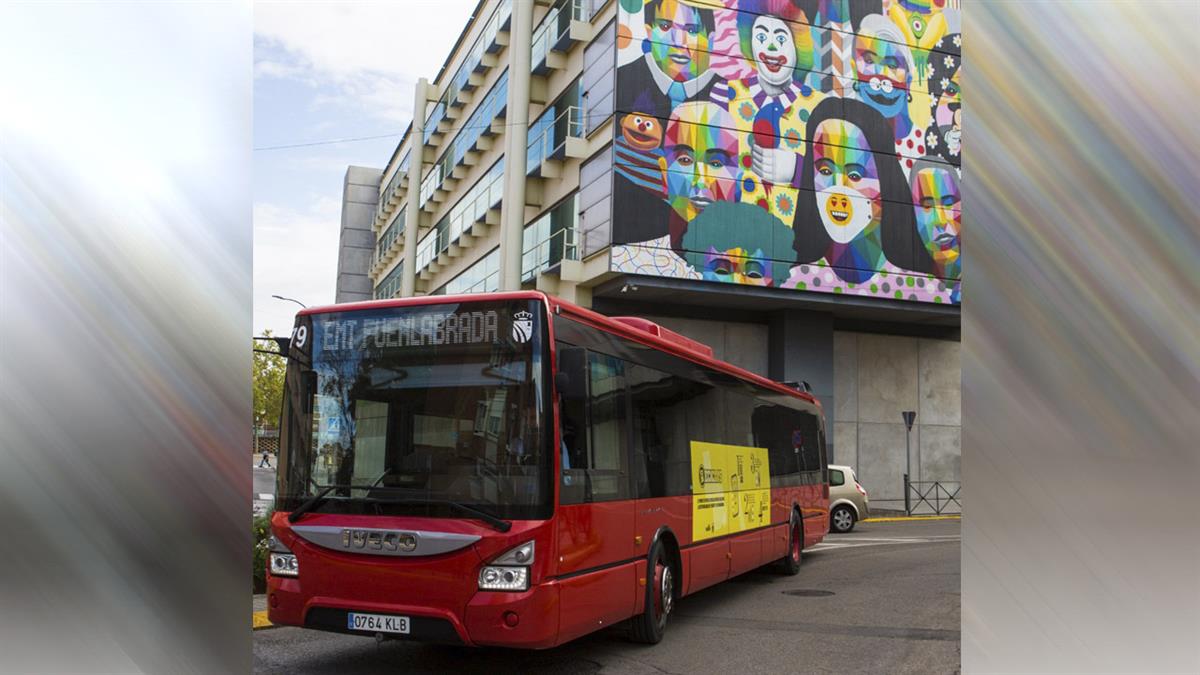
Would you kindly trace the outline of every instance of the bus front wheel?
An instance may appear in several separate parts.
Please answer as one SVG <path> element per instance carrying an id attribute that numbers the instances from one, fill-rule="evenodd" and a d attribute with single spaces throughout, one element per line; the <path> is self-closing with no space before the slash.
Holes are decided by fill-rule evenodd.
<path id="1" fill-rule="evenodd" d="M 676 581 L 671 563 L 668 559 L 665 547 L 661 540 L 656 542 L 650 554 L 646 587 L 645 609 L 642 613 L 632 619 L 632 636 L 635 641 L 648 644 L 656 644 L 662 640 L 668 619 L 674 605 Z"/>
<path id="2" fill-rule="evenodd" d="M 803 529 L 801 520 L 797 512 L 793 510 L 788 527 L 788 547 L 786 555 L 780 561 L 781 571 L 786 575 L 796 575 L 799 571 L 802 559 L 803 537 Z"/>

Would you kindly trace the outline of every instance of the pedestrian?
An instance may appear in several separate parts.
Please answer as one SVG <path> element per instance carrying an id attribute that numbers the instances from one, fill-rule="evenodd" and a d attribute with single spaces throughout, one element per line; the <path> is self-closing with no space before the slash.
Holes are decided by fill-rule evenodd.
<path id="1" fill-rule="evenodd" d="M 268 468 L 272 468 L 270 461 L 270 452 L 268 449 L 264 449 L 262 453 L 262 457 L 260 461 L 259 468 L 262 468 L 264 465 Z"/>

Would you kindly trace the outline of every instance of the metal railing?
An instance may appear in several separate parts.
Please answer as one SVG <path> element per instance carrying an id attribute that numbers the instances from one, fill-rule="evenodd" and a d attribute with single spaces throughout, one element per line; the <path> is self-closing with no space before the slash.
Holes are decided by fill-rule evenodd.
<path id="1" fill-rule="evenodd" d="M 905 489 L 905 511 L 907 515 L 936 514 L 961 514 L 962 509 L 961 496 L 961 481 L 910 481 L 906 473 L 904 477 Z"/>
<path id="2" fill-rule="evenodd" d="M 553 233 L 525 249 L 522 254 L 522 281 L 529 281 L 536 277 L 539 273 L 565 260 L 579 260 L 578 231 L 575 227 L 567 227 Z"/>
<path id="3" fill-rule="evenodd" d="M 583 109 L 579 106 L 569 106 L 549 123 L 541 120 L 535 125 L 544 127 L 541 131 L 527 146 L 527 171 L 532 172 L 541 166 L 546 159 L 559 157 L 566 144 L 568 137 L 582 138 L 584 134 Z M 555 133 L 557 129 L 566 129 L 561 135 Z M 564 125 L 559 124 L 565 119 Z"/>
<path id="4" fill-rule="evenodd" d="M 582 21 L 584 16 L 584 5 L 583 0 L 561 0 L 550 9 L 539 26 L 534 32 L 532 39 L 531 52 L 531 69 L 536 70 L 544 63 L 549 52 L 555 49 L 565 35 L 569 32 L 571 21 Z"/>

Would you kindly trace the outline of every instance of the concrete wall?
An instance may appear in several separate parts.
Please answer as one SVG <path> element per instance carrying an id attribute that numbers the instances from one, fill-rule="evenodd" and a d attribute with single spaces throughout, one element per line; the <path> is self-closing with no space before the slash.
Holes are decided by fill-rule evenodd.
<path id="1" fill-rule="evenodd" d="M 373 286 L 368 273 L 374 255 L 375 235 L 372 229 L 379 197 L 379 183 L 382 176 L 382 170 L 353 166 L 348 166 L 344 179 L 337 275 L 335 291 L 335 302 L 340 303 L 372 299 Z"/>
<path id="2" fill-rule="evenodd" d="M 830 462 L 852 466 L 871 497 L 872 506 L 902 510 L 906 431 L 900 412 L 911 409 L 918 413 L 911 435 L 911 479 L 915 481 L 960 481 L 961 391 L 960 342 L 838 331 L 834 333 L 834 385 L 833 430 L 836 452 Z"/>
<path id="3" fill-rule="evenodd" d="M 713 349 L 715 357 L 760 375 L 767 376 L 769 366 L 768 351 L 769 330 L 768 325 L 667 317 L 645 316 L 645 318 L 671 330 L 708 345 Z"/>

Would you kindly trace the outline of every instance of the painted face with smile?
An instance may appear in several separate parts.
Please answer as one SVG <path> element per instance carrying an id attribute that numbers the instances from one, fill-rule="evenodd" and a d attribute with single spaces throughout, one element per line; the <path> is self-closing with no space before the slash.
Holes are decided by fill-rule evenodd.
<path id="1" fill-rule="evenodd" d="M 713 201 L 731 201 L 735 199 L 737 173 L 736 161 L 738 149 L 737 139 L 733 132 L 734 124 L 727 111 L 712 102 L 689 102 L 676 107 L 668 124 L 664 141 L 667 199 L 673 211 L 688 223 Z"/>
<path id="2" fill-rule="evenodd" d="M 908 91 L 911 85 L 911 74 L 906 56 L 897 45 L 887 40 L 860 34 L 855 39 L 855 67 L 858 91 L 863 100 L 886 117 L 893 117 L 905 110 Z"/>
<path id="3" fill-rule="evenodd" d="M 701 14 L 702 10 L 682 3 L 678 0 L 661 0 L 655 11 L 654 20 L 648 27 L 650 53 L 662 72 L 673 80 L 682 82 L 696 78 L 708 68 L 709 35 Z"/>
<path id="4" fill-rule="evenodd" d="M 874 155 L 861 128 L 845 120 L 829 119 L 822 122 L 815 131 L 813 143 L 814 188 L 822 221 L 831 239 L 838 244 L 847 244 L 878 229 L 882 209 L 880 180 Z"/>
<path id="5" fill-rule="evenodd" d="M 787 22 L 775 17 L 763 15 L 756 18 L 752 26 L 751 43 L 759 79 L 778 87 L 782 87 L 793 78 L 793 70 L 796 64 L 796 49 L 794 37 Z"/>
<path id="6" fill-rule="evenodd" d="M 958 182 L 953 171 L 946 168 L 925 166 L 917 169 L 911 183 L 915 212 L 919 234 L 926 249 L 938 268 L 940 275 L 949 278 L 959 278 L 961 269 L 960 239 L 961 235 L 961 196 Z"/>

